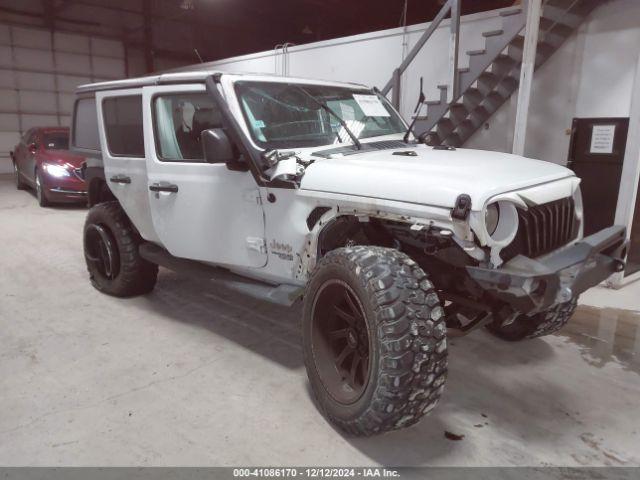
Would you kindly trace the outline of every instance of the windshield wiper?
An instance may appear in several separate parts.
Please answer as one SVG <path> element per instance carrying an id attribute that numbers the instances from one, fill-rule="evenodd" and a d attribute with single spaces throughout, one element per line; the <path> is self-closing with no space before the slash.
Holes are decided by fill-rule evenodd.
<path id="1" fill-rule="evenodd" d="M 335 117 L 344 129 L 351 139 L 358 150 L 362 150 L 362 145 L 356 136 L 349 128 L 344 120 L 338 115 L 327 105 L 323 102 L 319 100 L 312 95 L 303 88 L 296 84 L 288 84 L 301 92 L 319 106 L 323 109 L 329 114 Z"/>
<path id="2" fill-rule="evenodd" d="M 423 92 L 423 76 L 420 79 L 420 89 L 418 101 L 416 106 L 414 110 L 414 116 L 408 127 L 406 132 L 403 138 L 404 143 L 409 143 L 409 137 L 411 133 L 416 134 L 413 132 L 413 128 L 418 118 L 419 113 L 423 105 L 425 100 L 425 96 Z"/>

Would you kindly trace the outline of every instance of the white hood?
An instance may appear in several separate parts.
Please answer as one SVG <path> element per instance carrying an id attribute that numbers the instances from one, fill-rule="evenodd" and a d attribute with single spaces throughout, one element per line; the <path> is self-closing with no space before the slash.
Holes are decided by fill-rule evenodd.
<path id="1" fill-rule="evenodd" d="M 337 158 L 319 159 L 307 168 L 301 182 L 301 189 L 383 199 L 449 208 L 453 207 L 459 194 L 467 194 L 471 197 L 474 210 L 480 209 L 488 199 L 495 195 L 574 176 L 572 171 L 556 164 L 498 152 L 465 149 L 441 150 L 421 146 L 416 148 L 401 148 L 355 154 Z M 395 151 L 414 150 L 418 156 L 392 155 Z"/>

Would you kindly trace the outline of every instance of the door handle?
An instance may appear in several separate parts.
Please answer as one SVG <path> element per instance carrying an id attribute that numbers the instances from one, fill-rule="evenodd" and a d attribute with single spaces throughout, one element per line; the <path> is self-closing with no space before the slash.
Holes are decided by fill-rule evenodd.
<path id="1" fill-rule="evenodd" d="M 130 184 L 131 182 L 131 178 L 127 176 L 120 174 L 116 175 L 115 175 L 110 178 L 110 182 L 114 183 L 123 184 Z"/>
<path id="2" fill-rule="evenodd" d="M 149 186 L 149 190 L 153 192 L 160 192 L 177 193 L 179 189 L 177 185 L 173 184 L 163 183 L 162 184 L 158 183 L 155 183 Z"/>

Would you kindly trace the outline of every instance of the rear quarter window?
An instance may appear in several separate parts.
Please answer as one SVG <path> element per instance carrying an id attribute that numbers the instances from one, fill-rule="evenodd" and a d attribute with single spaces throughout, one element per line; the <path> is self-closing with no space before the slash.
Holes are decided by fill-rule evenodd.
<path id="1" fill-rule="evenodd" d="M 107 144 L 110 154 L 114 156 L 139 157 L 144 157 L 144 139 L 142 117 L 142 98 L 140 94 L 133 96 L 111 97 L 103 99 L 102 107 Z"/>
<path id="2" fill-rule="evenodd" d="M 96 152 L 100 152 L 100 146 L 97 121 L 97 117 L 96 102 L 94 97 L 77 98 L 74 108 L 74 112 L 72 126 L 73 131 L 72 136 L 72 147 L 84 153 Z"/>

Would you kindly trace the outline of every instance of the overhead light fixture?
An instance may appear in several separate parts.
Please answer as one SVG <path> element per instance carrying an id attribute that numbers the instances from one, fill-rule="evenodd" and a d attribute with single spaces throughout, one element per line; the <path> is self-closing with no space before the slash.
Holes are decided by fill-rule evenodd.
<path id="1" fill-rule="evenodd" d="M 186 10 L 193 10 L 195 9 L 193 0 L 181 0 L 180 7 L 181 9 Z"/>

